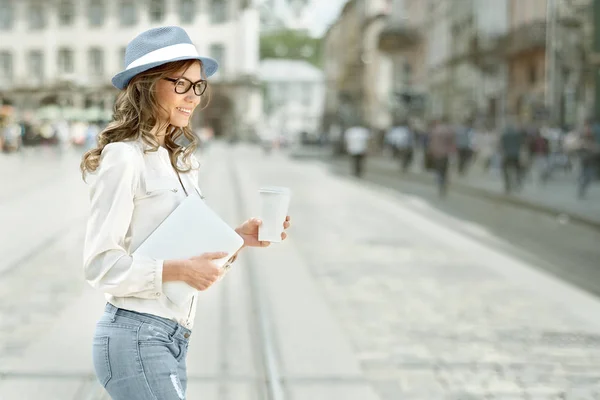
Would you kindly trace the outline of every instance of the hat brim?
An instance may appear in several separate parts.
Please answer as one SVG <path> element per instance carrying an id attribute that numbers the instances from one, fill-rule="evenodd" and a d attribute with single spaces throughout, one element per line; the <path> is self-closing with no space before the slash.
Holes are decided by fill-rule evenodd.
<path id="1" fill-rule="evenodd" d="M 131 69 L 122 71 L 114 76 L 112 79 L 112 85 L 118 89 L 124 89 L 132 78 L 138 74 L 158 66 L 177 61 L 186 60 L 197 60 L 201 61 L 204 67 L 204 72 L 207 78 L 215 74 L 218 69 L 218 62 L 210 57 L 196 57 L 184 56 L 163 61 L 159 61 L 142 65 Z"/>

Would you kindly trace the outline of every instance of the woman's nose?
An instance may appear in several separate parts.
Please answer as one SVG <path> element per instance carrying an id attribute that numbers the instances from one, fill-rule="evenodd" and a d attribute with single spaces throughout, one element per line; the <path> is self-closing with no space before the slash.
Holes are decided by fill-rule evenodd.
<path id="1" fill-rule="evenodd" d="M 192 91 L 194 90 L 190 90 L 186 95 L 186 101 L 190 102 L 191 103 L 198 104 L 200 101 L 200 96 L 198 96 Z"/>

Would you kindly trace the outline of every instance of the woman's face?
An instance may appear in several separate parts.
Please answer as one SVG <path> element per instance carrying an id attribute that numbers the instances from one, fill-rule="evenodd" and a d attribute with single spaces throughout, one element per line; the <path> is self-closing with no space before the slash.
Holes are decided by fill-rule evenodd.
<path id="1" fill-rule="evenodd" d="M 184 127 L 188 125 L 191 114 L 200 101 L 201 97 L 195 94 L 193 86 L 186 93 L 180 94 L 175 92 L 175 84 L 177 83 L 167 79 L 178 80 L 180 78 L 185 78 L 191 82 L 196 83 L 202 79 L 201 67 L 199 61 L 186 68 L 183 68 L 175 73 L 171 74 L 164 79 L 160 79 L 156 84 L 157 100 L 160 107 L 161 107 L 159 120 L 162 124 L 166 122 L 177 127 Z"/>

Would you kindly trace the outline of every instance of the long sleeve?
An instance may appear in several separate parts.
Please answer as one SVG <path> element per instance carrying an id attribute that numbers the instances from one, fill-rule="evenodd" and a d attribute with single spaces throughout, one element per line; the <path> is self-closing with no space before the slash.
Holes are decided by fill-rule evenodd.
<path id="1" fill-rule="evenodd" d="M 84 250 L 84 271 L 86 280 L 95 288 L 112 295 L 122 297 L 133 296 L 143 298 L 157 298 L 162 290 L 162 279 L 163 261 L 136 255 L 131 255 L 126 251 L 125 242 L 132 218 L 134 206 L 134 195 L 141 174 L 142 160 L 136 150 L 126 143 L 111 143 L 104 148 L 95 178 L 90 185 L 90 213 L 87 227 Z"/>

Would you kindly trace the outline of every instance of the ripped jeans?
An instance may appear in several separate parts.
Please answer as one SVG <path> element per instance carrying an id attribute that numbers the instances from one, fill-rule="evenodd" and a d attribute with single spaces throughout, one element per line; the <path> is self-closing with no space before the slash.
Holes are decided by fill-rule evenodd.
<path id="1" fill-rule="evenodd" d="M 93 363 L 98 380 L 114 400 L 184 400 L 187 383 L 186 360 L 189 339 L 191 331 L 171 320 L 148 314 L 144 314 L 117 308 L 108 302 L 104 313 L 97 323 L 93 341 Z"/>

